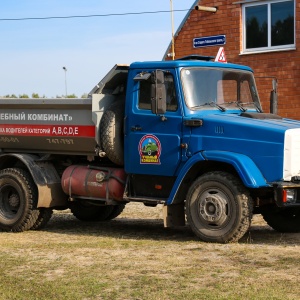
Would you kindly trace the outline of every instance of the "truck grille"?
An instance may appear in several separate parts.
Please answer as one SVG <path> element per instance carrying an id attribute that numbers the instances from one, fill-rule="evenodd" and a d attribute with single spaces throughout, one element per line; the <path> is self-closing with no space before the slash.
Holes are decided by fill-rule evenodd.
<path id="1" fill-rule="evenodd" d="M 290 129 L 285 132 L 284 149 L 284 154 L 283 175 L 283 179 L 286 181 L 291 181 L 291 178 L 296 176 L 300 176 L 300 128 L 296 128 L 298 129 Z"/>

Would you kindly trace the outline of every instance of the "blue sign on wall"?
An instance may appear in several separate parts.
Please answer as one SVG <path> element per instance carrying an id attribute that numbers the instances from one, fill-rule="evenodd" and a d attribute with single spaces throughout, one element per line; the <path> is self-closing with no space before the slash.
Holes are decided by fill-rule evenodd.
<path id="1" fill-rule="evenodd" d="M 198 38 L 194 38 L 193 41 L 193 46 L 194 48 L 205 47 L 209 46 L 222 45 L 226 44 L 226 35 L 219 35 L 215 36 L 211 36 Z"/>

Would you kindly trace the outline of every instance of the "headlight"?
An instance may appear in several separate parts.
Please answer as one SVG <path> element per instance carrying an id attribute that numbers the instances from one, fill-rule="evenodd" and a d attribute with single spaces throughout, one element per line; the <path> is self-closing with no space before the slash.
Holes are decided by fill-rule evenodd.
<path id="1" fill-rule="evenodd" d="M 289 203 L 293 204 L 296 203 L 297 199 L 297 190 L 295 189 L 284 189 L 283 192 L 283 202 L 285 203 Z"/>

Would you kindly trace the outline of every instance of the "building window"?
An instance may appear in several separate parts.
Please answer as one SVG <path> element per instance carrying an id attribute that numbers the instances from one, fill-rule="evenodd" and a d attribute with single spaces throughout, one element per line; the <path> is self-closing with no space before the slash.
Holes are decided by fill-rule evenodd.
<path id="1" fill-rule="evenodd" d="M 244 47 L 244 52 L 265 51 L 280 49 L 295 48 L 295 14 L 294 1 L 258 1 L 246 4 L 243 6 L 244 42 L 243 49 Z"/>

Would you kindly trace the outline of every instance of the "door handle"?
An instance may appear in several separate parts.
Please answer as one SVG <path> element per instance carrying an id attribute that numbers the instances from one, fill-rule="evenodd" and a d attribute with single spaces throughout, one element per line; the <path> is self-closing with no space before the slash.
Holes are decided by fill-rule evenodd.
<path id="1" fill-rule="evenodd" d="M 142 129 L 142 127 L 138 126 L 132 126 L 131 129 L 131 131 L 141 131 Z"/>

